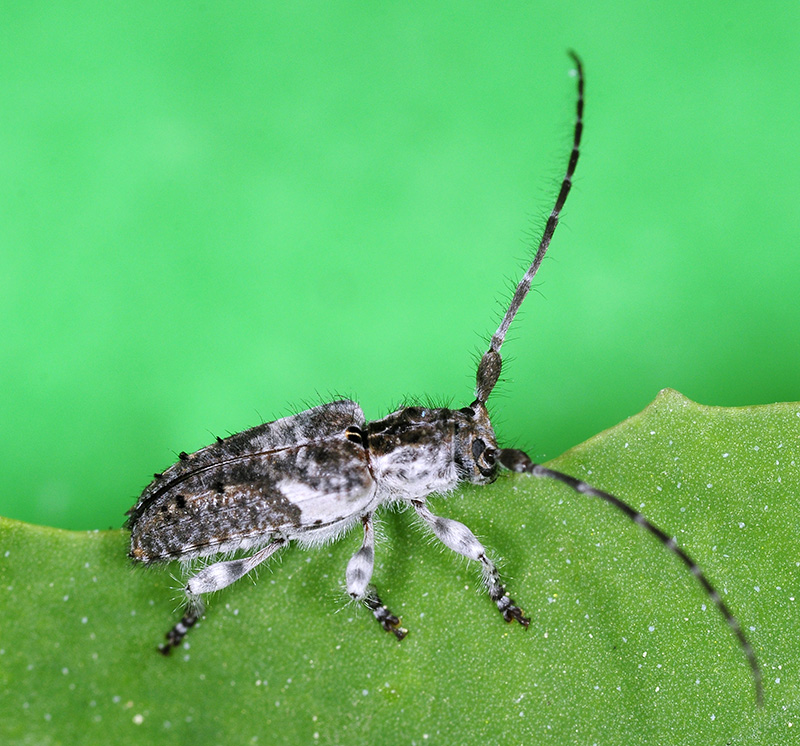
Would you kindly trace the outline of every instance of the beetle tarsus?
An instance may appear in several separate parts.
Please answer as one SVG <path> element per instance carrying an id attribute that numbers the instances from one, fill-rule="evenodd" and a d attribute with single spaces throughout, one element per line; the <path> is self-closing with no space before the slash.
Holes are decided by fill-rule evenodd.
<path id="1" fill-rule="evenodd" d="M 398 640 L 403 640 L 409 631 L 400 625 L 401 621 L 400 618 L 391 613 L 387 607 L 382 602 L 377 595 L 373 594 L 364 599 L 365 603 L 385 631 L 390 632 L 395 635 Z"/>
<path id="2" fill-rule="evenodd" d="M 160 645 L 158 649 L 161 654 L 167 656 L 171 653 L 172 649 L 179 646 L 188 632 L 195 624 L 199 618 L 199 614 L 189 611 L 187 611 L 178 623 L 173 626 L 165 636 L 167 642 Z"/>

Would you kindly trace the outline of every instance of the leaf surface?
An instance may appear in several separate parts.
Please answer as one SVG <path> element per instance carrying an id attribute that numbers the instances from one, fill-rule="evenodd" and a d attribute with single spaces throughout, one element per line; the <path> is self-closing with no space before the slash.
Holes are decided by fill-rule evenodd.
<path id="1" fill-rule="evenodd" d="M 685 567 L 658 542 L 612 507 L 555 483 L 508 473 L 490 487 L 466 488 L 446 499 L 432 499 L 433 511 L 465 521 L 500 560 L 510 593 L 532 619 L 529 630 L 505 624 L 480 588 L 478 569 L 432 543 L 408 512 L 383 512 L 374 581 L 387 604 L 411 631 L 402 644 L 382 631 L 366 610 L 347 603 L 342 587 L 346 561 L 359 544 L 359 531 L 317 551 L 290 547 L 252 582 L 242 581 L 210 598 L 207 614 L 170 659 L 155 652 L 179 605 L 180 568 L 133 568 L 126 556 L 127 536 L 123 531 L 69 532 L 0 519 L 0 742 L 7 744 L 149 743 L 170 744 L 391 744 L 533 743 L 578 744 L 789 743 L 800 722 L 796 641 L 800 627 L 797 605 L 800 403 L 730 409 L 700 406 L 667 389 L 642 413 L 570 450 L 549 465 L 623 497 L 671 535 L 703 567 L 748 634 L 764 671 L 765 707 L 756 709 L 752 677 L 732 632 Z"/>

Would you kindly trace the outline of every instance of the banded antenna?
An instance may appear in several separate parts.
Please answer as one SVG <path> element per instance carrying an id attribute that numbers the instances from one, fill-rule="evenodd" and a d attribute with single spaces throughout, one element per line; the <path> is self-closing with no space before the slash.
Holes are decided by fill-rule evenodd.
<path id="1" fill-rule="evenodd" d="M 566 172 L 561 184 L 559 193 L 546 225 L 533 261 L 517 286 L 508 309 L 497 330 L 492 337 L 489 350 L 483 355 L 478 369 L 476 391 L 476 403 L 485 404 L 498 380 L 502 364 L 500 350 L 509 328 L 521 305 L 530 290 L 532 281 L 538 270 L 549 246 L 559 221 L 560 215 L 572 185 L 572 179 L 578 162 L 583 125 L 584 89 L 584 79 L 582 62 L 575 52 L 570 50 L 569 54 L 575 64 L 578 83 L 578 91 L 573 143 Z"/>
<path id="2" fill-rule="evenodd" d="M 505 448 L 485 454 L 485 458 L 498 460 L 508 470 L 558 481 L 582 495 L 600 498 L 622 512 L 632 521 L 654 536 L 672 553 L 677 556 L 699 582 L 707 596 L 720 612 L 736 638 L 748 662 L 754 682 L 757 706 L 763 705 L 762 675 L 755 653 L 740 624 L 698 564 L 680 547 L 673 538 L 628 504 L 612 494 L 598 489 L 569 475 L 536 464 L 521 450 Z M 478 367 L 476 386 L 476 400 L 472 406 L 479 409 L 484 407 L 500 375 L 502 364 L 500 350 L 512 321 L 529 291 L 532 279 L 536 274 L 547 250 L 559 221 L 560 214 L 570 191 L 578 158 L 583 125 L 584 85 L 583 67 L 580 58 L 571 50 L 570 55 L 576 66 L 577 80 L 577 107 L 572 149 L 564 178 L 555 204 L 547 222 L 533 262 L 517 286 L 507 311 L 491 341 L 489 349 L 482 357 Z"/>

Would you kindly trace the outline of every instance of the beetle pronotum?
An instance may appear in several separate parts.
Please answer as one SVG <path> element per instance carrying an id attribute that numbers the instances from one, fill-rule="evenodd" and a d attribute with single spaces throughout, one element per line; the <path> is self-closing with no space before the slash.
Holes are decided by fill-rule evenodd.
<path id="1" fill-rule="evenodd" d="M 186 610 L 159 649 L 165 654 L 179 644 L 204 611 L 202 596 L 234 583 L 292 541 L 313 545 L 331 540 L 360 522 L 364 532 L 363 543 L 347 564 L 345 585 L 350 596 L 368 607 L 382 627 L 401 641 L 408 632 L 384 604 L 370 583 L 374 565 L 374 512 L 390 502 L 410 506 L 444 545 L 482 566 L 484 587 L 506 622 L 531 623 L 507 592 L 496 567 L 479 540 L 463 523 L 432 514 L 427 504 L 428 495 L 450 493 L 461 481 L 487 485 L 496 479 L 501 468 L 561 482 L 581 494 L 604 499 L 656 537 L 687 566 L 724 617 L 747 658 L 755 684 L 757 701 L 762 702 L 761 673 L 755 654 L 741 626 L 699 566 L 669 536 L 624 501 L 571 476 L 536 464 L 522 451 L 498 446 L 486 405 L 501 373 L 500 349 L 547 250 L 568 195 L 578 160 L 583 125 L 584 79 L 581 60 L 572 52 L 577 78 L 577 103 L 573 142 L 564 178 L 533 260 L 517 286 L 506 312 L 478 366 L 474 401 L 461 409 L 405 407 L 379 420 L 367 422 L 359 405 L 349 400 L 334 401 L 217 441 L 193 454 L 181 453 L 178 462 L 154 478 L 130 512 L 126 525 L 131 531 L 130 557 L 148 564 L 252 550 L 252 554 L 208 565 L 191 576 L 185 586 Z"/>

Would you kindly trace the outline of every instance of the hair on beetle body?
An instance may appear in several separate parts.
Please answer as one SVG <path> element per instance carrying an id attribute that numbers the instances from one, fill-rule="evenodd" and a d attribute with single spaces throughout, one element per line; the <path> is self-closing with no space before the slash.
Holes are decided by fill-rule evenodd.
<path id="1" fill-rule="evenodd" d="M 535 464 L 523 450 L 499 447 L 486 405 L 502 372 L 501 348 L 547 251 L 569 193 L 579 157 L 583 126 L 584 78 L 581 60 L 571 51 L 577 82 L 576 112 L 571 151 L 555 202 L 547 219 L 533 260 L 516 287 L 488 349 L 478 361 L 474 401 L 460 408 L 405 405 L 381 419 L 367 422 L 357 402 L 341 398 L 215 441 L 192 454 L 181 452 L 176 463 L 155 477 L 129 512 L 126 526 L 131 530 L 130 557 L 144 564 L 205 559 L 208 563 L 193 571 L 184 586 L 184 612 L 159 648 L 165 655 L 180 643 L 204 611 L 203 595 L 222 589 L 247 575 L 293 541 L 309 548 L 328 542 L 361 524 L 364 539 L 344 570 L 349 597 L 370 609 L 381 627 L 401 641 L 407 634 L 398 617 L 386 607 L 371 582 L 375 561 L 375 512 L 383 506 L 411 507 L 436 540 L 466 559 L 480 564 L 483 586 L 505 621 L 528 627 L 530 621 L 506 590 L 497 566 L 473 532 L 461 522 L 434 514 L 426 501 L 431 494 L 447 494 L 463 483 L 485 485 L 495 481 L 501 469 L 557 481 L 579 494 L 604 500 L 661 541 L 694 575 L 737 639 L 750 668 L 759 705 L 762 700 L 761 672 L 755 654 L 737 619 L 695 561 L 679 547 L 675 540 L 622 500 L 569 475 Z"/>

